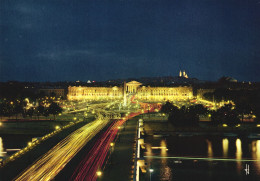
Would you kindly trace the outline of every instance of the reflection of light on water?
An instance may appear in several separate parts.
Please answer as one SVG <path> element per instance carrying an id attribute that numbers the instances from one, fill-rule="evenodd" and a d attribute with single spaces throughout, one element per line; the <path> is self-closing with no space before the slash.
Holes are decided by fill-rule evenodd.
<path id="1" fill-rule="evenodd" d="M 160 170 L 161 172 L 160 174 L 161 180 L 171 180 L 172 174 L 171 169 L 167 164 L 167 158 L 162 158 L 162 166 Z M 160 147 L 161 145 L 161 156 L 163 157 L 167 157 L 167 145 L 166 140 L 162 139 L 164 140 L 161 140 Z"/>
<path id="2" fill-rule="evenodd" d="M 242 157 L 242 146 L 241 141 L 242 140 L 238 139 L 236 141 L 236 159 L 241 159 Z M 242 164 L 241 161 L 237 161 L 237 168 L 238 172 L 240 172 L 242 168 Z"/>
<path id="3" fill-rule="evenodd" d="M 258 141 L 252 141 L 252 158 L 256 160 L 260 160 L 260 140 L 256 140 Z M 257 175 L 260 175 L 260 161 L 255 161 L 254 164 L 256 171 Z"/>
<path id="4" fill-rule="evenodd" d="M 212 145 L 211 141 L 207 140 L 206 139 L 208 146 L 208 156 L 209 158 L 213 157 L 213 154 Z"/>
<path id="5" fill-rule="evenodd" d="M 4 151 L 3 143 L 2 138 L 1 136 L 0 139 L 0 156 L 5 156 L 5 153 L 3 153 Z"/>
<path id="6" fill-rule="evenodd" d="M 146 155 L 149 156 L 153 156 L 152 151 L 151 144 L 147 143 L 146 146 L 146 151 L 147 149 Z M 149 158 L 148 156 L 147 160 L 149 164 L 150 163 L 152 159 L 153 158 Z"/>
<path id="7" fill-rule="evenodd" d="M 260 158 L 260 140 L 257 140 L 256 143 L 256 148 L 257 148 L 256 152 L 257 160 L 259 160 Z"/>
<path id="8" fill-rule="evenodd" d="M 167 150 L 166 152 L 167 146 L 166 142 L 163 138 L 163 141 L 162 139 L 160 144 L 161 148 L 161 156 L 165 157 L 166 155 L 167 157 Z"/>
<path id="9" fill-rule="evenodd" d="M 242 157 L 242 146 L 241 141 L 242 140 L 238 139 L 236 141 L 236 157 L 237 159 L 241 159 Z"/>
<path id="10" fill-rule="evenodd" d="M 223 151 L 223 155 L 224 157 L 228 157 L 228 150 L 229 142 L 227 138 L 226 138 L 222 140 Z"/>

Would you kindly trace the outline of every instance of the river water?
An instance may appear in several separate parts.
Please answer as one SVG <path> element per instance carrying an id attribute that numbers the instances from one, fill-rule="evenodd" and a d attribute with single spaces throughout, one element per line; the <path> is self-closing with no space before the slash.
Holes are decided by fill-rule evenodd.
<path id="1" fill-rule="evenodd" d="M 34 138 L 38 136 L 24 135 L 0 135 L 0 157 L 7 157 L 11 155 L 20 149 L 21 149 L 27 146 L 28 142 L 31 142 L 33 137 Z"/>
<path id="2" fill-rule="evenodd" d="M 143 179 L 156 181 L 163 180 L 198 180 L 202 181 L 217 180 L 225 180 L 230 181 L 234 180 L 238 181 L 247 180 L 256 180 L 260 181 L 260 139 L 250 139 L 246 137 L 218 136 L 209 136 L 205 135 L 189 136 L 171 136 L 163 138 L 156 138 L 149 136 L 145 138 L 146 148 L 146 152 L 144 154 L 148 167 L 154 171 L 143 175 Z"/>

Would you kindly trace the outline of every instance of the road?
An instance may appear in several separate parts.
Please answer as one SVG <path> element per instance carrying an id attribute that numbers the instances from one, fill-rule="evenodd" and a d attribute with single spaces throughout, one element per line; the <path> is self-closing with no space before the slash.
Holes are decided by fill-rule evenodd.
<path id="1" fill-rule="evenodd" d="M 109 121 L 108 119 L 100 120 L 102 119 L 98 119 L 84 126 L 72 133 L 60 142 L 45 154 L 37 161 L 28 168 L 18 176 L 15 180 L 20 181 L 30 180 L 31 181 L 39 181 L 52 180 L 65 166 L 86 144 L 91 139 L 106 126 Z"/>
<path id="2" fill-rule="evenodd" d="M 92 181 L 97 179 L 97 171 L 102 169 L 105 160 L 109 151 L 109 150 L 113 149 L 113 145 L 110 143 L 114 144 L 114 141 L 117 134 L 122 125 L 126 122 L 125 121 L 140 114 L 142 112 L 138 112 L 136 113 L 132 113 L 127 116 L 124 118 L 119 120 L 115 120 L 110 126 L 97 140 L 92 148 L 86 155 L 76 168 L 70 180 L 78 181 L 85 180 L 92 180 Z"/>
<path id="3" fill-rule="evenodd" d="M 125 121 L 143 113 L 148 113 L 148 109 L 143 111 L 139 111 L 134 113 L 131 113 L 122 119 L 113 122 L 109 128 L 101 135 L 95 143 L 91 150 L 89 151 L 76 168 L 73 174 L 70 179 L 72 181 L 80 181 L 84 180 L 88 181 L 89 180 L 93 181 L 97 180 L 97 172 L 102 170 L 103 167 L 104 169 L 104 162 L 106 158 L 109 151 L 109 150 L 113 149 L 113 145 L 112 147 L 110 143 L 115 144 L 113 143 L 118 132 L 120 127 L 125 123 Z M 143 107 L 149 108 L 152 113 L 157 105 L 150 104 L 144 103 L 142 103 L 146 105 Z M 132 98 L 131 101 L 134 103 Z"/>
<path id="4" fill-rule="evenodd" d="M 100 119 L 100 118 L 84 126 L 72 133 L 60 142 L 30 166 L 18 176 L 13 180 L 22 181 L 28 180 L 33 181 L 38 181 L 53 180 L 55 177 L 66 165 L 87 143 L 109 123 L 109 119 Z M 98 140 L 95 143 L 93 147 L 86 156 L 80 163 L 71 178 L 71 180 L 96 180 L 97 177 L 96 172 L 103 166 L 112 143 L 114 141 L 120 127 L 124 124 L 126 120 L 136 116 L 142 113 L 145 113 L 149 110 L 145 110 L 132 113 L 127 115 L 122 119 L 114 121 L 104 133 L 102 133 Z M 154 110 L 153 106 L 148 106 L 151 112 Z"/>

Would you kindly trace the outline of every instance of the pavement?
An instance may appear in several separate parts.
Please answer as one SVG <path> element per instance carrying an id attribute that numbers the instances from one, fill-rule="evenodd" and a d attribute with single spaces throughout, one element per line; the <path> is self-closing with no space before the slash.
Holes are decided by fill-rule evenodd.
<path id="1" fill-rule="evenodd" d="M 134 157 L 134 148 L 137 131 L 137 124 L 139 117 L 138 119 L 139 116 L 136 117 L 131 119 L 126 122 L 119 133 L 117 140 L 113 149 L 111 149 L 111 153 L 108 160 L 101 177 L 96 180 L 100 181 L 123 181 L 132 180 L 133 175 Z"/>

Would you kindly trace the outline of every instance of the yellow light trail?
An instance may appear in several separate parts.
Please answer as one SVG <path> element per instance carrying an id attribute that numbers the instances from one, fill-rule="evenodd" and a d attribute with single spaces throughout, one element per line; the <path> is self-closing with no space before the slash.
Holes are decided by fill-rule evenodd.
<path id="1" fill-rule="evenodd" d="M 86 144 L 90 140 L 102 129 L 106 126 L 109 121 L 108 119 L 102 120 L 98 119 L 80 128 L 69 135 L 60 142 L 45 154 L 38 160 L 18 176 L 15 180 L 20 181 L 42 181 L 53 180 L 54 178 L 65 166 Z"/>

